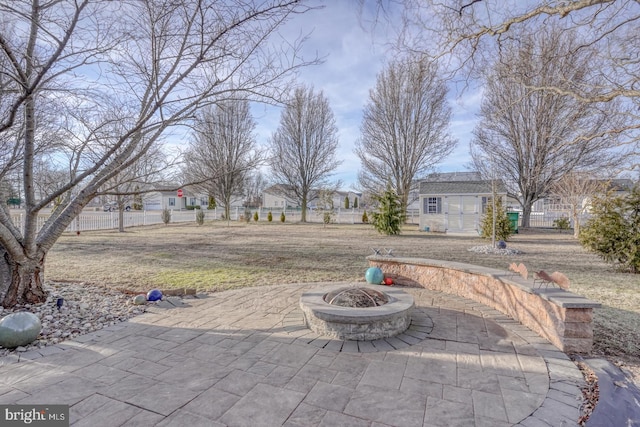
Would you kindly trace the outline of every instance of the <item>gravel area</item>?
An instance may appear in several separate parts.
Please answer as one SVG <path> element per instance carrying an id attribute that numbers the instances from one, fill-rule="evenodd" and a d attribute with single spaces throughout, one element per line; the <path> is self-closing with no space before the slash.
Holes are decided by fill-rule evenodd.
<path id="1" fill-rule="evenodd" d="M 505 256 L 522 254 L 523 252 L 516 249 L 509 248 L 499 249 L 494 247 L 490 245 L 484 245 L 480 246 L 475 246 L 468 249 L 469 252 L 473 252 L 483 254 L 490 254 L 501 255 Z"/>
<path id="2" fill-rule="evenodd" d="M 31 304 L 19 305 L 10 309 L 0 307 L 0 318 L 14 312 L 27 311 L 37 314 L 42 324 L 42 331 L 37 340 L 30 344 L 12 349 L 0 348 L 0 357 L 16 352 L 23 352 L 48 346 L 127 320 L 146 311 L 146 305 L 133 305 L 131 296 L 109 288 L 93 286 L 82 283 L 48 283 L 44 287 L 48 293 L 48 297 L 45 303 L 32 305 Z M 56 304 L 59 298 L 63 298 L 63 302 L 59 310 Z"/>

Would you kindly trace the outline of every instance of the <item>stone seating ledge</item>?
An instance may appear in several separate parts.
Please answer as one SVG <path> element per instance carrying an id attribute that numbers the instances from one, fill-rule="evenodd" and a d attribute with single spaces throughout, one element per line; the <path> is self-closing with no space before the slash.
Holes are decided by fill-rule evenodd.
<path id="1" fill-rule="evenodd" d="M 593 346 L 593 308 L 600 308 L 601 304 L 560 288 L 534 286 L 532 279 L 527 280 L 508 271 L 456 262 L 418 258 L 407 258 L 374 255 L 366 258 L 371 266 L 380 267 L 385 274 L 393 276 L 398 284 L 415 282 L 424 288 L 468 298 L 491 307 L 511 317 L 546 339 L 565 353 L 590 353 Z"/>

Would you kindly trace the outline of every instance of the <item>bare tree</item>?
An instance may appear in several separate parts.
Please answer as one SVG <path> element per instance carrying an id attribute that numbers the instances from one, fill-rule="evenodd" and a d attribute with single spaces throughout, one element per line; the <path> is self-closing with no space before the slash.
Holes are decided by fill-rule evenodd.
<path id="1" fill-rule="evenodd" d="M 521 39 L 503 43 L 502 57 L 487 73 L 483 103 L 479 115 L 481 120 L 475 129 L 471 149 L 474 165 L 479 170 L 492 169 L 503 177 L 511 193 L 517 197 L 522 207 L 522 225 L 527 228 L 533 203 L 548 193 L 553 183 L 577 168 L 586 170 L 612 166 L 620 163 L 620 153 L 613 153 L 611 147 L 616 146 L 615 132 L 609 132 L 620 123 L 619 116 L 612 115 L 601 104 L 582 102 L 575 98 L 552 91 L 531 90 L 533 86 L 552 85 L 559 79 L 569 78 L 578 83 L 589 79 L 589 54 L 575 47 L 575 37 L 571 38 L 567 32 L 552 32 L 535 35 L 522 35 Z"/>
<path id="2" fill-rule="evenodd" d="M 46 254 L 71 222 L 114 176 L 126 170 L 177 127 L 191 121 L 196 111 L 206 105 L 244 94 L 256 100 L 280 100 L 289 71 L 306 64 L 298 55 L 300 41 L 277 38 L 277 30 L 288 19 L 309 9 L 295 0 L 253 1 L 230 0 L 223 2 L 189 0 L 181 1 L 167 0 L 94 2 L 89 0 L 63 0 L 52 2 L 33 0 L 0 1 L 2 21 L 0 28 L 0 141 L 8 133 L 19 135 L 18 141 L 1 159 L 0 170 L 20 169 L 25 197 L 24 224 L 14 225 L 6 209 L 0 209 L 0 246 L 5 251 L 1 261 L 10 273 L 9 288 L 0 290 L 3 306 L 24 302 L 37 303 L 47 298 L 42 286 Z M 36 117 L 44 112 L 53 99 L 60 105 L 60 124 L 70 136 L 56 150 L 57 158 L 65 158 L 70 172 L 66 183 L 43 199 L 36 198 L 34 179 L 34 163 L 40 143 L 41 128 Z M 62 194 L 70 194 L 64 204 L 51 215 L 42 227 L 38 228 L 38 213 Z"/>
<path id="3" fill-rule="evenodd" d="M 392 63 L 378 76 L 375 89 L 371 90 L 369 103 L 365 106 L 361 128 L 362 135 L 355 150 L 362 163 L 362 168 L 359 174 L 359 185 L 365 190 L 375 194 L 381 194 L 389 182 L 402 200 L 402 209 L 406 209 L 411 188 L 415 180 L 425 175 L 438 162 L 448 155 L 456 145 L 456 141 L 449 134 L 448 128 L 452 109 L 448 105 L 446 84 L 438 75 L 438 66 L 425 58 L 417 61 L 411 58 Z"/>
<path id="4" fill-rule="evenodd" d="M 576 171 L 565 175 L 553 184 L 550 191 L 551 195 L 556 198 L 559 210 L 568 211 L 573 227 L 574 233 L 574 237 L 578 238 L 580 231 L 580 218 L 589 208 L 591 199 L 598 194 L 603 194 L 607 189 L 607 181 L 596 179 L 592 173 L 585 173 Z"/>
<path id="5" fill-rule="evenodd" d="M 245 199 L 244 207 L 260 207 L 262 204 L 262 196 L 264 191 L 268 184 L 268 183 L 263 173 L 258 170 L 254 170 L 247 175 L 245 182 L 245 189 L 244 193 Z"/>
<path id="6" fill-rule="evenodd" d="M 245 99 L 228 101 L 209 107 L 198 113 L 197 119 L 194 124 L 195 134 L 185 155 L 185 174 L 187 181 L 197 183 L 192 187 L 200 190 L 213 197 L 224 205 L 226 219 L 230 218 L 230 212 L 231 202 L 234 196 L 242 196 L 247 177 L 253 170 L 257 169 L 262 161 L 263 156 L 258 148 L 254 133 L 255 122 L 250 112 L 249 101 Z"/>
<path id="7" fill-rule="evenodd" d="M 124 213 L 131 204 L 134 197 L 144 193 L 154 191 L 164 183 L 167 179 L 165 171 L 175 166 L 175 162 L 166 155 L 161 144 L 152 145 L 143 155 L 137 157 L 136 161 L 130 164 L 128 168 L 121 170 L 108 181 L 96 192 L 96 196 L 103 196 L 110 200 L 115 200 L 118 214 L 118 228 L 119 232 L 124 232 Z"/>
<path id="8" fill-rule="evenodd" d="M 620 127 L 609 130 L 621 135 L 620 141 L 632 145 L 638 142 L 636 129 L 640 128 L 638 113 L 640 93 L 637 83 L 640 78 L 640 33 L 636 30 L 640 16 L 640 3 L 636 0 L 542 0 L 506 2 L 499 0 L 405 0 L 399 3 L 392 0 L 371 0 L 384 12 L 390 4 L 402 7 L 402 28 L 397 47 L 401 51 L 419 52 L 446 61 L 449 77 L 473 78 L 482 73 L 487 64 L 502 54 L 504 45 L 525 34 L 544 33 L 554 26 L 579 35 L 582 42 L 574 49 L 589 51 L 591 79 L 577 82 L 567 78 L 560 78 L 550 82 L 539 82 L 529 89 L 571 96 L 580 101 L 599 103 L 619 100 L 619 114 L 629 116 L 630 120 L 625 120 Z"/>
<path id="9" fill-rule="evenodd" d="M 302 222 L 306 222 L 307 207 L 312 190 L 329 186 L 327 179 L 341 162 L 336 159 L 336 152 L 338 145 L 337 130 L 334 116 L 327 99 L 322 92 L 315 93 L 312 87 L 298 87 L 282 113 L 279 126 L 270 139 L 270 163 L 273 180 L 279 184 L 283 184 L 288 196 L 300 202 Z"/>

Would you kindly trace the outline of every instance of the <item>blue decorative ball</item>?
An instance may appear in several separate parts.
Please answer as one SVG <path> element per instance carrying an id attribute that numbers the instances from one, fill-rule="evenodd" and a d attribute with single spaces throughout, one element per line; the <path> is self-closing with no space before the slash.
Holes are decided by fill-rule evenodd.
<path id="1" fill-rule="evenodd" d="M 499 240 L 497 243 L 497 248 L 500 249 L 506 249 L 507 245 L 505 241 L 503 240 Z"/>
<path id="2" fill-rule="evenodd" d="M 147 300 L 150 301 L 154 301 L 161 300 L 162 298 L 162 293 L 161 291 L 157 289 L 153 289 L 147 293 Z"/>
<path id="3" fill-rule="evenodd" d="M 384 278 L 384 275 L 381 269 L 377 267 L 371 267 L 366 270 L 365 276 L 365 280 L 370 284 L 374 284 L 378 285 L 381 284 Z"/>

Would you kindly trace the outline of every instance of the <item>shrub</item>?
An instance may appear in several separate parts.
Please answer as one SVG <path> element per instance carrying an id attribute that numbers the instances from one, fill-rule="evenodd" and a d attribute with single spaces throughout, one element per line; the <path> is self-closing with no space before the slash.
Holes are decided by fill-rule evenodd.
<path id="1" fill-rule="evenodd" d="M 495 236 L 495 240 L 500 240 L 507 241 L 514 231 L 507 215 L 506 211 L 503 207 L 501 198 L 499 196 L 496 200 L 496 213 Z M 493 225 L 493 203 L 488 202 L 485 214 L 482 218 L 481 223 L 481 237 L 488 239 L 492 239 Z"/>
<path id="2" fill-rule="evenodd" d="M 256 223 L 259 219 L 259 215 L 257 211 L 255 213 L 254 211 L 253 218 Z"/>
<path id="3" fill-rule="evenodd" d="M 640 273 L 640 186 L 636 186 L 627 196 L 615 196 L 611 194 L 595 197 L 592 202 L 592 216 L 580 232 L 579 241 L 586 249 L 597 254 L 608 263 L 618 264 L 633 273 Z"/>
<path id="4" fill-rule="evenodd" d="M 344 203 L 344 207 L 345 209 L 349 209 L 350 207 L 350 203 L 348 195 L 346 197 L 345 195 Z"/>
<path id="5" fill-rule="evenodd" d="M 216 204 L 215 199 L 213 196 L 209 196 L 208 199 L 208 205 L 207 209 L 208 209 L 212 210 L 216 208 Z"/>
<path id="6" fill-rule="evenodd" d="M 368 216 L 366 211 L 367 210 L 363 211 L 362 218 L 362 222 L 366 224 L 369 222 Z"/>
<path id="7" fill-rule="evenodd" d="M 379 233 L 389 235 L 396 235 L 401 233 L 401 226 L 404 221 L 405 217 L 401 202 L 399 197 L 389 184 L 383 194 L 374 196 L 374 200 L 378 202 L 378 212 L 373 212 L 373 226 Z"/>
<path id="8" fill-rule="evenodd" d="M 205 217 L 205 213 L 204 210 L 200 209 L 198 209 L 195 216 L 196 220 L 196 223 L 199 225 L 203 225 Z"/>
<path id="9" fill-rule="evenodd" d="M 135 210 L 143 210 L 144 206 L 143 205 L 143 201 L 141 193 L 137 193 L 140 187 L 136 186 L 136 194 L 134 194 L 133 199 L 132 208 Z"/>
<path id="10" fill-rule="evenodd" d="M 569 230 L 570 228 L 570 221 L 568 217 L 562 217 L 553 221 L 553 226 L 558 229 L 561 230 Z"/>
<path id="11" fill-rule="evenodd" d="M 273 218 L 272 212 L 270 211 L 269 210 L 267 217 L 268 222 L 272 222 Z"/>
<path id="12" fill-rule="evenodd" d="M 355 197 L 353 203 L 353 208 L 356 209 L 358 208 L 358 199 L 359 198 Z"/>
<path id="13" fill-rule="evenodd" d="M 240 218 L 244 219 L 245 222 L 248 223 L 251 221 L 252 216 L 250 211 L 249 210 L 245 210 L 244 215 Z"/>
<path id="14" fill-rule="evenodd" d="M 286 218 L 285 215 L 284 211 L 283 211 L 280 216 L 280 220 L 283 224 L 284 223 Z"/>
<path id="15" fill-rule="evenodd" d="M 168 208 L 164 208 L 161 214 L 161 218 L 164 224 L 166 225 L 170 223 L 171 219 L 171 212 Z"/>
<path id="16" fill-rule="evenodd" d="M 195 210 L 196 208 L 196 206 L 194 205 L 187 205 L 186 208 L 186 210 Z"/>
<path id="17" fill-rule="evenodd" d="M 332 218 L 333 216 L 332 212 L 324 212 L 323 215 L 323 224 L 326 225 L 330 224 L 332 222 Z"/>

